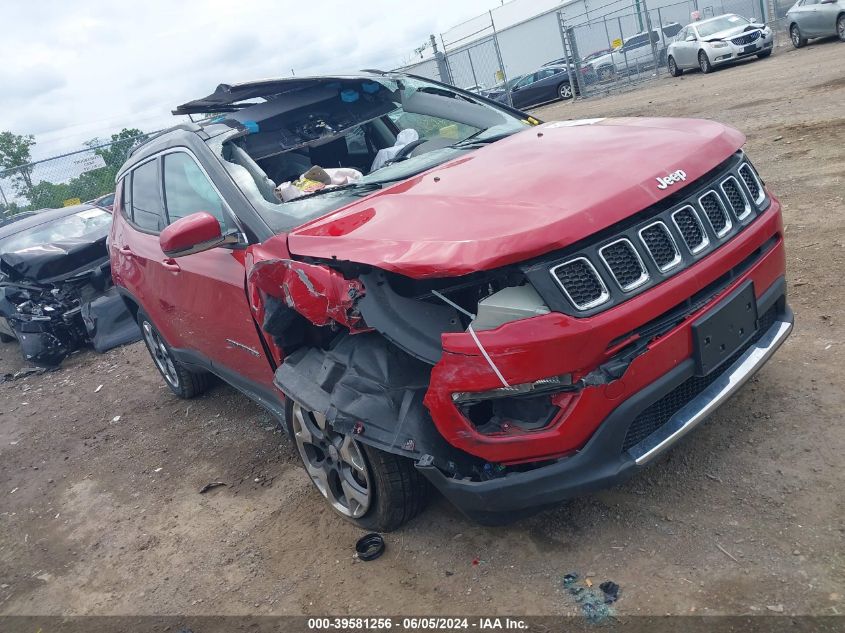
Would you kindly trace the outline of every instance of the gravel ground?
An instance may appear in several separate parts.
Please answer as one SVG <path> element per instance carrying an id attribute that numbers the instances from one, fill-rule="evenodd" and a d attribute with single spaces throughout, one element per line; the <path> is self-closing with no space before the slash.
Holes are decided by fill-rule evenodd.
<path id="1" fill-rule="evenodd" d="M 538 112 L 545 119 L 643 115 L 706 117 L 731 123 L 748 133 L 748 153 L 785 205 L 790 294 L 797 321 L 793 336 L 758 376 L 708 422 L 646 472 L 622 486 L 581 499 L 507 527 L 491 529 L 472 524 L 440 498 L 406 529 L 387 535 L 387 553 L 376 562 L 360 563 L 351 556 L 360 531 L 337 518 L 311 488 L 289 444 L 263 410 L 223 384 L 193 402 L 178 401 L 164 386 L 140 343 L 102 355 L 84 351 L 67 360 L 59 371 L 0 384 L 0 614 L 298 614 L 357 613 L 570 614 L 579 608 L 560 581 L 570 571 L 621 584 L 618 614 L 826 614 L 845 613 L 843 455 L 845 451 L 843 333 L 843 198 L 845 147 L 843 44 L 828 40 L 798 51 L 780 48 L 772 58 L 715 72 L 660 80 L 639 91 L 608 98 L 548 106 Z M 0 374 L 22 367 L 15 345 L 1 345 Z M 202 485 L 219 479 L 228 484 L 200 496 Z"/>

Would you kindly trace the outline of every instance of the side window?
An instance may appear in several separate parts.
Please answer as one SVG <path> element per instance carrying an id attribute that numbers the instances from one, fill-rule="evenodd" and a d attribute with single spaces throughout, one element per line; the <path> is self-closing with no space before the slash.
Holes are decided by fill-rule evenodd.
<path id="1" fill-rule="evenodd" d="M 647 35 L 639 35 L 633 37 L 625 44 L 624 48 L 628 51 L 636 49 L 641 47 L 646 44 L 647 40 Z"/>
<path id="2" fill-rule="evenodd" d="M 158 168 L 158 160 L 151 160 L 132 171 L 131 188 L 131 198 L 132 220 L 140 228 L 153 231 L 161 231 L 164 227 L 164 212 L 161 201 L 159 185 Z"/>
<path id="3" fill-rule="evenodd" d="M 121 212 L 128 220 L 132 221 L 131 196 L 131 189 L 129 185 L 131 179 L 129 175 L 127 175 L 122 178 L 118 184 L 116 191 L 120 192 L 119 201 L 120 207 L 113 210 L 116 212 Z"/>
<path id="4" fill-rule="evenodd" d="M 168 218 L 171 223 L 179 219 L 200 211 L 205 211 L 217 218 L 221 225 L 221 230 L 226 233 L 227 227 L 223 202 L 206 175 L 191 156 L 183 152 L 168 153 L 163 157 L 164 165 L 164 184 L 165 198 Z"/>
<path id="5" fill-rule="evenodd" d="M 555 69 L 549 68 L 543 70 L 536 73 L 538 80 L 544 79 L 553 75 L 557 72 Z"/>

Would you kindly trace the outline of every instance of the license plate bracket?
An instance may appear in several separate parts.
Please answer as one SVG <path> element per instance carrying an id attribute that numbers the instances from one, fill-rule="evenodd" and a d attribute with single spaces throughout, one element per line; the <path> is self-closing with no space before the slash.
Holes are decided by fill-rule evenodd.
<path id="1" fill-rule="evenodd" d="M 707 313 L 693 323 L 691 327 L 693 340 L 694 354 L 697 375 L 706 376 L 717 368 L 754 335 L 757 328 L 757 306 L 753 283 L 750 279 L 723 300 Z"/>
<path id="2" fill-rule="evenodd" d="M 743 54 L 748 54 L 754 52 L 758 50 L 758 46 L 756 44 L 752 44 L 743 48 L 742 53 Z"/>

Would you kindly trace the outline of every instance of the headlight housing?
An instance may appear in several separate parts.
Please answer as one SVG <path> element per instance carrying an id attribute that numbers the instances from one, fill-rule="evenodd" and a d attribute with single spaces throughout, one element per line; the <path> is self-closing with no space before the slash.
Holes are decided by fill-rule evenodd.
<path id="1" fill-rule="evenodd" d="M 720 41 L 716 41 L 714 42 L 709 42 L 709 45 L 713 48 L 723 48 L 728 47 L 728 43 L 726 42 Z"/>

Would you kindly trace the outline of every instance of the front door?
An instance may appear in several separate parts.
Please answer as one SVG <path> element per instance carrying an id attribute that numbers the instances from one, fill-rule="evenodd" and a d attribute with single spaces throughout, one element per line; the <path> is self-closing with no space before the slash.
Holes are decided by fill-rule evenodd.
<path id="1" fill-rule="evenodd" d="M 233 247 L 223 246 L 173 259 L 161 254 L 163 268 L 168 279 L 163 285 L 163 298 L 171 308 L 172 317 L 179 332 L 178 346 L 200 353 L 216 367 L 233 372 L 251 381 L 267 386 L 272 385 L 273 372 L 263 348 L 261 339 L 249 307 L 245 287 L 245 250 L 244 245 Z M 162 157 L 163 190 L 167 221 L 171 223 L 194 212 L 205 211 L 217 217 L 224 233 L 239 230 L 235 217 L 206 173 L 190 152 L 178 150 L 165 153 Z"/>

